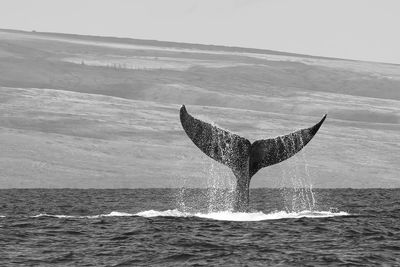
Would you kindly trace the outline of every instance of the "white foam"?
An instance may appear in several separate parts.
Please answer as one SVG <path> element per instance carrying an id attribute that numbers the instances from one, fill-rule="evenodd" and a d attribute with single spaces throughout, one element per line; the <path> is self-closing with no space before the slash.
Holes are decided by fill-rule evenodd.
<path id="1" fill-rule="evenodd" d="M 31 217 L 35 218 L 40 217 L 45 217 L 64 218 L 87 218 L 91 219 L 105 217 L 120 217 L 133 216 L 137 216 L 134 214 L 127 213 L 123 212 L 113 211 L 112 212 L 107 214 L 93 215 L 82 216 L 80 215 L 59 215 L 49 214 L 43 213 L 45 214 L 39 214 Z"/>
<path id="2" fill-rule="evenodd" d="M 136 214 L 137 216 L 146 217 L 165 217 L 169 216 L 174 217 L 189 217 L 194 215 L 189 213 L 179 211 L 176 209 L 172 210 L 160 211 L 151 210 L 140 212 Z"/>
<path id="3" fill-rule="evenodd" d="M 131 216 L 135 216 L 135 214 L 128 213 L 115 211 L 110 212 L 112 213 L 99 215 L 97 216 L 104 217 L 122 217 Z"/>
<path id="4" fill-rule="evenodd" d="M 126 217 L 137 216 L 149 218 L 156 217 L 197 217 L 215 220 L 230 221 L 257 221 L 270 220 L 285 219 L 304 218 L 302 217 L 311 218 L 319 218 L 339 216 L 347 216 L 351 214 L 341 211 L 342 212 L 316 211 L 306 211 L 288 213 L 284 211 L 278 211 L 266 214 L 260 211 L 256 212 L 238 212 L 226 211 L 206 213 L 193 213 L 183 212 L 176 209 L 171 210 L 160 211 L 152 210 L 143 211 L 135 214 L 115 211 L 106 214 L 82 216 L 66 215 L 59 215 L 45 214 L 47 213 L 31 216 L 35 218 L 40 217 L 69 218 L 85 218 L 92 219 L 104 217 Z"/>
<path id="5" fill-rule="evenodd" d="M 252 212 L 246 213 L 242 212 L 220 211 L 222 212 L 200 213 L 192 213 L 182 212 L 175 209 L 174 210 L 158 211 L 153 210 L 145 211 L 136 214 L 137 216 L 146 217 L 163 217 L 167 216 L 176 217 L 197 217 L 211 219 L 215 220 L 232 221 L 256 221 L 271 220 L 291 218 L 300 218 L 304 217 L 313 218 L 318 218 L 340 216 L 346 216 L 351 214 L 344 212 L 340 212 L 334 213 L 326 211 L 305 211 L 288 213 L 284 211 L 279 211 L 271 213 L 266 214 L 262 212 Z"/>
<path id="6" fill-rule="evenodd" d="M 63 218 L 74 218 L 78 216 L 66 215 L 55 215 L 43 213 L 44 214 L 40 214 L 32 216 L 30 216 L 34 218 L 43 217 L 48 217 Z"/>

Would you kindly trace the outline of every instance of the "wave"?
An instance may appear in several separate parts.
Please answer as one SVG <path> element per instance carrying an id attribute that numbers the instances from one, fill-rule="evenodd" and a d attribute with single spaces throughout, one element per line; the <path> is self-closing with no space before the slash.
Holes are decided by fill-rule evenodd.
<path id="1" fill-rule="evenodd" d="M 64 218 L 87 218 L 92 219 L 104 217 L 120 217 L 133 216 L 137 216 L 136 214 L 132 214 L 123 212 L 112 211 L 112 212 L 107 214 L 93 215 L 61 215 L 47 214 L 45 213 L 32 216 L 30 217 L 36 218 L 41 217 L 45 217 Z"/>
<path id="2" fill-rule="evenodd" d="M 307 218 L 319 218 L 341 216 L 347 216 L 351 214 L 341 211 L 342 212 L 319 211 L 309 211 L 307 210 L 299 212 L 292 212 L 278 211 L 266 214 L 260 211 L 258 212 L 239 212 L 225 211 L 205 213 L 193 213 L 183 212 L 176 209 L 171 210 L 160 211 L 152 210 L 143 211 L 135 214 L 115 211 L 107 214 L 80 216 L 68 215 L 62 215 L 42 214 L 31 216 L 35 218 L 40 217 L 69 218 L 85 218 L 92 219 L 104 217 L 132 217 L 132 216 L 149 218 L 156 217 L 195 217 L 215 220 L 230 221 L 261 221 L 266 220 L 289 219 L 306 217 Z"/>
<path id="3" fill-rule="evenodd" d="M 294 212 L 288 213 L 284 211 L 279 211 L 266 214 L 260 211 L 258 212 L 237 212 L 227 211 L 204 213 L 191 213 L 181 212 L 177 210 L 173 210 L 159 211 L 150 210 L 142 212 L 136 214 L 137 216 L 146 217 L 164 217 L 168 216 L 177 217 L 197 217 L 211 219 L 215 220 L 232 221 L 254 221 L 273 220 L 291 218 L 301 218 L 305 217 L 310 218 L 318 218 L 340 216 L 347 216 L 351 214 L 344 212 L 340 212 L 318 211 L 308 211 Z"/>

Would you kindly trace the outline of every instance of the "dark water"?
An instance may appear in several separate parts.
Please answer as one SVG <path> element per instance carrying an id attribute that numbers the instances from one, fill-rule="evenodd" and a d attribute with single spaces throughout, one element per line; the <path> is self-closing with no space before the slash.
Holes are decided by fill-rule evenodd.
<path id="1" fill-rule="evenodd" d="M 196 216 L 192 205 L 191 213 L 176 210 L 180 205 L 177 200 L 178 191 L 170 189 L 110 190 L 39 190 L 0 190 L 0 224 L 0 266 L 22 265 L 73 266 L 198 266 L 205 265 L 252 266 L 279 265 L 283 266 L 318 265 L 400 266 L 400 189 L 390 190 L 373 189 L 365 190 L 316 190 L 318 210 L 334 212 L 285 212 L 282 197 L 279 190 L 267 189 L 252 190 L 252 212 L 245 214 L 226 212 L 207 213 L 201 203 L 201 195 L 206 195 L 201 190 L 189 190 L 186 195 L 198 195 L 199 212 Z"/>

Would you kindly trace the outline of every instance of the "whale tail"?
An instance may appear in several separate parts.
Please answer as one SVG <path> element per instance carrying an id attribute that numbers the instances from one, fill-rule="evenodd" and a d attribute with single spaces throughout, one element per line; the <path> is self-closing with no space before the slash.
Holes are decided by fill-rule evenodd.
<path id="1" fill-rule="evenodd" d="M 182 126 L 188 136 L 198 148 L 208 156 L 232 169 L 237 181 L 235 210 L 243 211 L 247 209 L 249 202 L 249 188 L 251 177 L 262 168 L 276 164 L 291 157 L 302 149 L 313 137 L 317 132 L 327 116 L 325 115 L 320 122 L 309 128 L 302 129 L 289 134 L 268 139 L 258 140 L 252 143 L 247 139 L 195 118 L 188 113 L 184 105 L 180 108 L 180 118 Z"/>

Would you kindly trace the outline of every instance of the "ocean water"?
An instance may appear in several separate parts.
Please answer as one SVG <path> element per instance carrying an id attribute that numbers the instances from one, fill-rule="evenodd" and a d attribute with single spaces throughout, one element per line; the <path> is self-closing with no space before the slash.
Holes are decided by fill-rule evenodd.
<path id="1" fill-rule="evenodd" d="M 288 189 L 251 189 L 251 210 L 247 213 L 233 213 L 224 201 L 230 197 L 221 192 L 213 192 L 197 189 L 146 189 L 90 190 L 62 189 L 11 189 L 0 191 L 0 266 L 210 266 L 265 266 L 269 265 L 292 266 L 338 265 L 351 266 L 400 266 L 400 189 L 370 189 L 360 190 L 344 189 L 314 190 L 315 201 L 310 210 L 301 210 L 301 205 L 292 205 L 288 199 Z"/>

